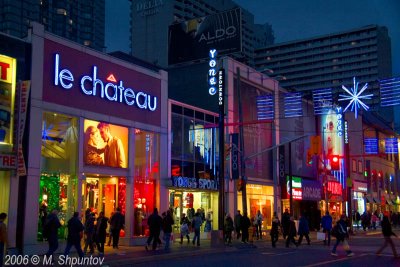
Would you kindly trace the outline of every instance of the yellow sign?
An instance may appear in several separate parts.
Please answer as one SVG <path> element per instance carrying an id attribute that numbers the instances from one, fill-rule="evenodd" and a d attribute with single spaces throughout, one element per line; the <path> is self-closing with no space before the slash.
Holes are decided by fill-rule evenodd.
<path id="1" fill-rule="evenodd" d="M 0 55 L 0 144 L 12 144 L 12 140 L 14 117 L 14 104 L 15 98 L 16 76 L 16 59 L 2 55 Z"/>

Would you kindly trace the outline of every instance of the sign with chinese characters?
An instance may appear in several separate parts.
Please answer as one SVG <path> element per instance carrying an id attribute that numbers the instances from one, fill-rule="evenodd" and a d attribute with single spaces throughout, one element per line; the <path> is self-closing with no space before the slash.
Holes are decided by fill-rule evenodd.
<path id="1" fill-rule="evenodd" d="M 216 179 L 193 178 L 179 176 L 173 176 L 171 177 L 172 181 L 172 186 L 174 187 L 181 188 L 196 189 L 211 190 L 215 191 L 218 190 L 219 186 L 218 180 Z"/>
<path id="2" fill-rule="evenodd" d="M 328 184 L 327 191 L 333 195 L 342 195 L 342 186 L 339 182 L 333 181 L 328 181 Z"/>

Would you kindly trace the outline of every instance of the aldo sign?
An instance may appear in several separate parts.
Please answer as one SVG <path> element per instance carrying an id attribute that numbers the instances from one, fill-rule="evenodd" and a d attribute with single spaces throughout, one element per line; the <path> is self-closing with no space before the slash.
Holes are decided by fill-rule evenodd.
<path id="1" fill-rule="evenodd" d="M 87 53 L 46 39 L 44 51 L 43 90 L 43 100 L 49 102 L 117 117 L 160 126 L 161 120 L 161 109 L 166 107 L 161 105 L 161 76 L 159 72 L 151 71 L 100 53 L 95 52 Z"/>

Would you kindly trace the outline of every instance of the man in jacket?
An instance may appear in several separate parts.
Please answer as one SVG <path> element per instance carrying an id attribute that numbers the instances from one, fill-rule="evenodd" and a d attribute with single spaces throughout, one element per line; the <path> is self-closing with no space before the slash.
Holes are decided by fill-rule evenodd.
<path id="1" fill-rule="evenodd" d="M 304 214 L 300 217 L 299 224 L 298 234 L 299 234 L 298 246 L 302 244 L 301 243 L 304 235 L 307 241 L 308 245 L 310 245 L 309 230 L 309 224 Z"/>
<path id="2" fill-rule="evenodd" d="M 325 215 L 322 217 L 321 224 L 322 229 L 325 234 L 324 245 L 326 245 L 330 246 L 331 238 L 332 221 L 332 217 L 330 216 L 329 211 L 326 211 Z"/>
<path id="3" fill-rule="evenodd" d="M 283 213 L 281 221 L 283 230 L 283 237 L 285 240 L 287 235 L 288 235 L 290 224 L 290 215 L 288 209 L 285 209 L 285 212 Z"/>
<path id="4" fill-rule="evenodd" d="M 159 238 L 162 225 L 162 220 L 161 216 L 158 215 L 158 209 L 154 207 L 153 213 L 149 216 L 148 221 L 148 223 L 150 234 L 147 240 L 145 247 L 146 250 L 148 250 L 148 247 L 153 240 L 152 249 L 154 250 L 156 249 Z"/>
<path id="5" fill-rule="evenodd" d="M 290 243 L 292 242 L 297 248 L 298 244 L 296 242 L 295 238 L 297 235 L 296 226 L 294 221 L 294 217 L 292 216 L 290 216 L 289 219 L 289 224 L 287 233 L 286 246 L 288 248 Z"/>
<path id="6" fill-rule="evenodd" d="M 229 245 L 231 244 L 232 234 L 233 228 L 233 221 L 229 213 L 227 213 L 224 222 L 224 229 L 225 233 L 224 242 Z"/>
<path id="7" fill-rule="evenodd" d="M 87 251 L 88 246 L 90 250 L 90 254 L 94 254 L 94 235 L 95 229 L 94 225 L 95 219 L 94 215 L 89 208 L 86 212 L 85 223 L 85 231 L 84 229 L 85 239 L 84 252 L 86 255 Z"/>
<path id="8" fill-rule="evenodd" d="M 172 226 L 174 223 L 174 221 L 172 215 L 171 210 L 168 210 L 166 215 L 163 219 L 163 224 L 162 222 L 164 235 L 165 243 L 165 250 L 169 250 L 169 245 L 171 237 L 172 231 Z"/>
<path id="9" fill-rule="evenodd" d="M 240 210 L 238 210 L 237 213 L 234 218 L 234 225 L 237 237 L 238 240 L 241 236 L 241 227 L 240 225 L 242 216 Z"/>
<path id="10" fill-rule="evenodd" d="M 45 234 L 48 241 L 49 247 L 49 248 L 46 254 L 47 257 L 52 256 L 53 256 L 54 252 L 58 249 L 58 230 L 61 226 L 61 224 L 57 216 L 58 215 L 58 211 L 57 210 L 53 210 L 50 215 L 47 216 L 46 223 L 44 229 Z"/>
<path id="11" fill-rule="evenodd" d="M 71 247 L 74 246 L 80 258 L 84 257 L 84 254 L 81 247 L 81 234 L 84 230 L 84 226 L 83 225 L 79 219 L 79 212 L 74 212 L 73 216 L 68 222 L 68 230 L 67 245 L 65 249 L 64 254 L 65 256 L 69 254 Z"/>
<path id="12" fill-rule="evenodd" d="M 275 211 L 273 217 L 272 222 L 272 226 L 270 231 L 272 246 L 274 249 L 276 246 L 276 242 L 277 244 L 279 234 L 279 230 L 281 226 L 280 222 L 277 216 L 276 212 Z"/>
<path id="13" fill-rule="evenodd" d="M 202 224 L 203 220 L 202 221 L 201 211 L 202 210 L 198 209 L 193 218 L 192 223 L 192 229 L 194 232 L 194 237 L 192 243 L 194 245 L 197 238 L 197 246 L 200 246 L 200 228 Z"/>
<path id="14" fill-rule="evenodd" d="M 124 215 L 121 214 L 121 209 L 118 207 L 116 211 L 110 220 L 110 226 L 112 230 L 113 248 L 114 248 L 118 249 L 119 237 L 121 229 L 125 228 L 124 227 L 125 220 Z"/>
<path id="15" fill-rule="evenodd" d="M 244 214 L 242 218 L 241 219 L 241 224 L 240 222 L 241 227 L 242 237 L 242 243 L 248 243 L 249 241 L 249 228 L 251 225 L 250 219 L 248 218 L 247 213 L 248 212 L 244 212 Z"/>

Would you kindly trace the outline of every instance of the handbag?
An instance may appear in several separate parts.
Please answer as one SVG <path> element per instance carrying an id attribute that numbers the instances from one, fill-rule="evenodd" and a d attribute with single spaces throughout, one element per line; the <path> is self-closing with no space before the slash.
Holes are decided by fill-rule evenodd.
<path id="1" fill-rule="evenodd" d="M 317 240 L 325 240 L 325 233 L 321 232 L 317 232 Z"/>

